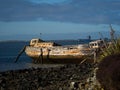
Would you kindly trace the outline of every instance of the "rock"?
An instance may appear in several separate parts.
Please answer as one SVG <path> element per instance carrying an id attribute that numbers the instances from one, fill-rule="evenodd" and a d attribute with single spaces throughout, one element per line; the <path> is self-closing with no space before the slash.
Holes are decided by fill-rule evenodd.
<path id="1" fill-rule="evenodd" d="M 13 88 L 13 90 L 19 89 L 20 90 L 24 89 L 39 90 L 69 90 L 67 89 L 79 90 L 79 88 L 81 88 L 80 90 L 84 87 L 84 88 L 87 87 L 84 82 L 83 84 L 82 81 L 86 81 L 86 79 L 90 76 L 92 69 L 94 66 L 92 64 L 86 63 L 84 63 L 80 65 L 78 64 L 69 64 L 58 67 L 39 68 L 34 68 L 22 70 L 13 71 L 3 72 L 0 73 L 0 84 L 2 81 L 2 84 L 0 85 L 6 86 L 6 81 L 7 83 L 7 87 L 9 88 Z M 80 83 L 81 80 L 81 85 Z M 4 81 L 3 79 L 4 77 Z"/>

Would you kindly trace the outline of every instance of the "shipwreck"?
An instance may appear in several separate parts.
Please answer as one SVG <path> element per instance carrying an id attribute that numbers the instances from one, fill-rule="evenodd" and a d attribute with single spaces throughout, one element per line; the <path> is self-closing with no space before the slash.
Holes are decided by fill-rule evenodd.
<path id="1" fill-rule="evenodd" d="M 33 63 L 79 63 L 87 57 L 85 56 L 89 56 L 93 55 L 94 51 L 94 48 L 98 48 L 102 45 L 102 41 L 98 40 L 99 41 L 90 42 L 89 44 L 85 44 L 71 45 L 63 45 L 63 46 L 53 42 L 50 42 L 44 41 L 40 39 L 33 39 L 31 40 L 29 45 L 24 47 L 17 57 L 15 62 L 17 62 L 18 59 L 23 52 L 25 52 L 27 56 L 28 56 L 33 59 Z"/>

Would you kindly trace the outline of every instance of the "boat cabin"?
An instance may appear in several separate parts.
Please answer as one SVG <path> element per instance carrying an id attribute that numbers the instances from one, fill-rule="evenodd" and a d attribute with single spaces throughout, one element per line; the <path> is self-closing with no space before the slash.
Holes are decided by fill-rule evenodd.
<path id="1" fill-rule="evenodd" d="M 30 46 L 34 46 L 35 44 L 41 42 L 45 42 L 43 40 L 39 39 L 32 39 L 30 42 Z"/>
<path id="2" fill-rule="evenodd" d="M 48 47 L 59 46 L 61 46 L 53 42 L 46 42 L 40 39 L 32 39 L 30 42 L 30 46 L 37 47 L 41 47 L 43 48 Z"/>
<path id="3" fill-rule="evenodd" d="M 91 48 L 95 48 L 95 49 L 99 48 L 104 47 L 104 43 L 103 40 L 95 40 L 97 41 L 93 41 L 89 43 L 89 47 Z"/>

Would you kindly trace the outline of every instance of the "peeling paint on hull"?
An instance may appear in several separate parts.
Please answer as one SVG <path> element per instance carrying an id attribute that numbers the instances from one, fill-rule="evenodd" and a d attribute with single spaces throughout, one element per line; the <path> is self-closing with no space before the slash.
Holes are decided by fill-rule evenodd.
<path id="1" fill-rule="evenodd" d="M 75 48 L 68 50 L 65 48 L 58 47 L 50 48 L 49 47 L 50 51 L 51 52 L 48 52 L 48 48 L 42 48 L 43 51 L 42 52 L 42 56 L 41 58 L 41 53 L 40 49 L 42 49 L 39 47 L 35 47 L 27 46 L 25 51 L 28 56 L 32 58 L 34 63 L 42 63 L 40 62 L 45 63 L 62 63 L 60 64 L 68 63 L 72 64 L 73 63 L 79 63 L 83 60 L 86 59 L 84 58 L 90 54 L 90 51 L 85 50 L 87 51 L 85 55 L 85 53 L 83 54 L 79 48 Z"/>

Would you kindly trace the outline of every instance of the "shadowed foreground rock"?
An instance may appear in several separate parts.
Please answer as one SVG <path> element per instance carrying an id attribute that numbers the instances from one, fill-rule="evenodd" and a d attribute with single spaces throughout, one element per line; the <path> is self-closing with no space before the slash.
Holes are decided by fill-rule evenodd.
<path id="1" fill-rule="evenodd" d="M 97 72 L 97 78 L 101 84 L 102 86 L 102 88 L 103 86 L 105 90 L 120 90 L 120 54 L 116 55 L 112 55 L 105 58 L 104 59 L 101 63 L 100 63 L 98 68 L 99 68 Z"/>
<path id="2" fill-rule="evenodd" d="M 83 84 L 81 84 L 81 82 L 84 82 L 91 74 L 92 69 L 93 71 L 94 65 L 95 64 L 86 63 L 84 63 L 80 65 L 72 64 L 61 66 L 49 68 L 41 68 L 33 69 L 35 68 L 22 70 L 11 71 L 1 72 L 0 75 L 0 86 L 1 90 L 80 90 L 80 84 L 83 86 L 86 86 Z"/>

